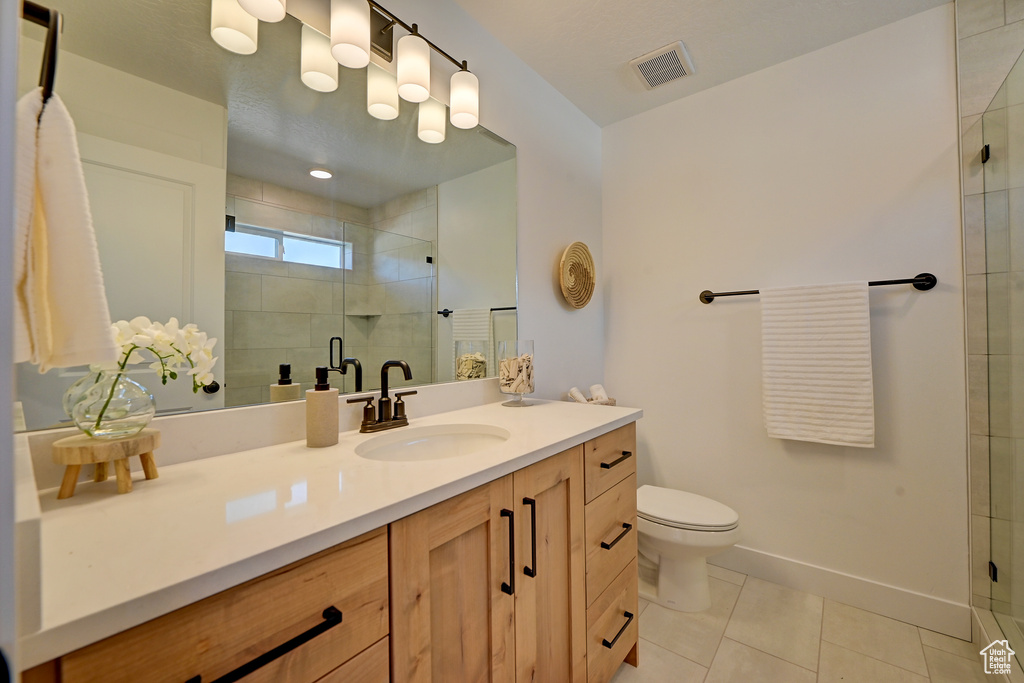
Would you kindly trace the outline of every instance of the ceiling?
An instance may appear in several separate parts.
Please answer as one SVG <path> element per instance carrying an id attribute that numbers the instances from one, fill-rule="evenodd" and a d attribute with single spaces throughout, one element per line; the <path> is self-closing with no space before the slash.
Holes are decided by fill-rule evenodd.
<path id="1" fill-rule="evenodd" d="M 456 0 L 468 13 L 578 107 L 585 114 L 601 127 L 697 92 L 824 47 L 946 3 L 950 0 L 636 0 L 629 2 L 606 0 L 520 0 L 511 3 L 492 0 Z M 695 74 L 648 91 L 627 65 L 629 61 L 680 39 L 685 45 L 694 64 Z"/>
<path id="2" fill-rule="evenodd" d="M 450 180 L 515 157 L 515 147 L 480 127 L 464 131 L 448 125 L 446 141 L 435 146 L 418 140 L 416 106 L 403 102 L 397 120 L 380 122 L 366 112 L 366 71 L 341 68 L 338 91 L 320 94 L 304 86 L 299 78 L 300 22 L 290 15 L 277 24 L 260 23 L 258 52 L 244 57 L 224 50 L 210 39 L 210 0 L 45 0 L 45 4 L 65 14 L 59 48 L 225 107 L 228 111 L 228 172 L 368 208 L 410 192 Z M 336 176 L 327 182 L 311 178 L 307 171 L 313 166 L 329 167 Z M 45 29 L 23 21 L 24 35 L 42 41 Z M 60 92 L 60 59 L 55 89 Z"/>

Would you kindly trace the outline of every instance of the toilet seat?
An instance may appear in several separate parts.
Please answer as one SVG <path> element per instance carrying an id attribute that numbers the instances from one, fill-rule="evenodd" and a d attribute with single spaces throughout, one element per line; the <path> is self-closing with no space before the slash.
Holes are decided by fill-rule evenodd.
<path id="1" fill-rule="evenodd" d="M 638 516 L 651 522 L 675 528 L 687 530 L 717 532 L 732 530 L 738 526 L 739 517 L 737 513 L 726 505 L 693 493 L 648 485 L 643 485 L 637 491 L 637 504 Z"/>

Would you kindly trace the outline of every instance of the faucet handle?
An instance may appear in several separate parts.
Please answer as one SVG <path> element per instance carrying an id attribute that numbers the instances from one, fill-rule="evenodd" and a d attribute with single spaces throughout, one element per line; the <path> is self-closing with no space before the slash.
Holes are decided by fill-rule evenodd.
<path id="1" fill-rule="evenodd" d="M 370 396 L 347 399 L 347 403 L 352 404 L 354 403 L 365 402 L 363 409 L 362 425 L 364 426 L 375 423 L 375 410 L 373 405 L 374 397 L 375 396 L 371 395 Z"/>
<path id="2" fill-rule="evenodd" d="M 398 392 L 395 394 L 396 400 L 393 407 L 394 409 L 394 420 L 402 419 L 407 417 L 405 411 L 406 405 L 402 397 L 418 394 L 414 389 L 413 391 Z"/>

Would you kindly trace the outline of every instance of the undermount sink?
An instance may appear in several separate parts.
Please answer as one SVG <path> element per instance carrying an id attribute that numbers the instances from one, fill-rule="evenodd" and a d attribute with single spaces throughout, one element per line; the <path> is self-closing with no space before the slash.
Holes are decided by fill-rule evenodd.
<path id="1" fill-rule="evenodd" d="M 364 458 L 380 461 L 423 461 L 459 457 L 475 453 L 500 444 L 510 439 L 510 432 L 500 427 L 482 424 L 448 424 L 398 428 L 393 432 L 376 436 L 356 446 L 355 453 Z"/>

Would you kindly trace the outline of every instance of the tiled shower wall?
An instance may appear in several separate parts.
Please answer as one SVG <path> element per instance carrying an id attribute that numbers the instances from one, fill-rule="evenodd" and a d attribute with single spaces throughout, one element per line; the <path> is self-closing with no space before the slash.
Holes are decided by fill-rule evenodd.
<path id="1" fill-rule="evenodd" d="M 980 158 L 983 144 L 983 115 L 1024 48 L 1024 0 L 956 0 L 959 53 L 959 73 L 963 166 L 965 264 L 967 303 L 972 553 L 972 582 L 973 604 L 982 608 L 1008 611 L 1009 582 L 992 583 L 988 575 L 989 557 L 999 566 L 1009 569 L 1012 526 L 1011 489 L 1014 484 L 1013 452 L 1015 444 L 1010 426 L 1010 363 L 1015 357 L 1010 352 L 1007 310 L 1000 313 L 999 301 L 1009 302 L 1013 273 L 1009 259 L 986 259 L 986 239 L 1008 241 L 1010 197 L 1006 184 L 993 183 L 995 167 L 989 168 L 989 192 L 986 196 L 985 171 Z M 990 140 L 999 118 L 1000 113 L 994 111 L 988 120 Z M 993 142 L 993 156 L 1002 152 Z M 986 213 L 989 227 L 986 237 Z"/>
<path id="2" fill-rule="evenodd" d="M 279 363 L 292 363 L 293 379 L 311 389 L 315 366 L 329 364 L 328 340 L 334 335 L 344 338 L 344 355 L 357 357 L 363 365 L 365 390 L 379 387 L 379 368 L 386 358 L 406 359 L 414 369 L 412 385 L 432 381 L 433 338 L 431 331 L 434 284 L 432 267 L 425 258 L 434 254 L 434 244 L 400 233 L 396 229 L 421 233 L 429 229 L 427 195 L 397 200 L 372 211 L 382 229 L 372 229 L 371 211 L 236 176 L 228 176 L 227 211 L 240 222 L 353 243 L 353 270 L 346 271 L 230 254 L 226 254 L 225 329 L 225 405 L 243 405 L 269 401 L 269 385 L 276 381 Z M 331 384 L 347 392 L 356 389 L 352 371 L 346 377 L 332 373 Z M 386 223 L 384 218 L 390 205 L 393 219 L 417 211 L 425 215 Z M 407 384 L 393 371 L 392 386 Z M 436 240 L 436 199 L 432 227 Z"/>

